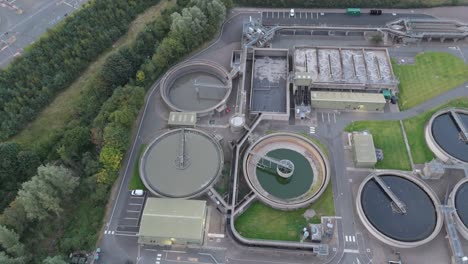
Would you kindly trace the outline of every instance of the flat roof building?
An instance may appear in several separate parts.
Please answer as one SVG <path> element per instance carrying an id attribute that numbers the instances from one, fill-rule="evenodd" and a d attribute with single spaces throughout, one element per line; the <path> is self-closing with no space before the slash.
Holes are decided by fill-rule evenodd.
<path id="1" fill-rule="evenodd" d="M 180 126 L 191 127 L 195 127 L 197 121 L 197 117 L 196 112 L 170 112 L 168 121 L 168 125 L 171 126 Z"/>
<path id="2" fill-rule="evenodd" d="M 352 135 L 352 139 L 354 159 L 355 165 L 357 167 L 366 167 L 370 168 L 374 167 L 377 162 L 376 152 L 374 144 L 372 135 L 368 133 L 364 132 L 354 132 Z"/>
<path id="3" fill-rule="evenodd" d="M 381 93 L 368 93 L 334 92 L 315 91 L 311 91 L 311 108 L 324 109 L 351 110 L 370 111 L 383 111 L 386 104 L 385 96 Z"/>
<path id="4" fill-rule="evenodd" d="M 203 244 L 207 208 L 206 201 L 196 200 L 189 200 L 166 198 L 148 198 L 143 211 L 139 233 L 138 243 L 142 244 L 163 246 L 172 245 L 199 245 Z"/>

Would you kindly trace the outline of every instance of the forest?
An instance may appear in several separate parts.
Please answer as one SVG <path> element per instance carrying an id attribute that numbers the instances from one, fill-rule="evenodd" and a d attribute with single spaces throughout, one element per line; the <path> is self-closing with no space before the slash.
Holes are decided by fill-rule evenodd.
<path id="1" fill-rule="evenodd" d="M 3 141 L 0 145 L 0 181 L 0 194 L 3 198 L 0 202 L 0 263 L 32 263 L 53 264 L 66 263 L 65 256 L 72 252 L 93 249 L 98 237 L 111 188 L 118 176 L 121 163 L 129 146 L 133 127 L 144 101 L 145 93 L 158 78 L 170 67 L 214 37 L 225 18 L 226 6 L 220 0 L 184 0 L 163 10 L 159 16 L 145 26 L 132 44 L 121 48 L 107 58 L 92 86 L 80 95 L 79 111 L 71 122 L 63 129 L 52 131 L 46 141 L 32 146 L 24 146 L 12 141 Z M 24 55 L 0 73 L 0 84 L 2 95 L 2 126 L 7 126 L 3 139 L 10 137 L 34 117 L 34 113 L 46 105 L 56 93 L 65 88 L 99 53 L 104 51 L 120 36 L 125 33 L 133 17 L 158 1 L 120 1 L 96 0 L 77 12 L 30 47 Z M 80 31 L 80 38 L 65 32 L 72 29 Z M 69 48 L 60 49 L 55 41 L 60 41 Z M 91 35 L 100 30 L 104 36 L 96 37 Z M 80 63 L 70 68 L 66 67 L 73 61 Z M 20 71 L 30 71 L 29 76 L 20 75 Z M 74 45 L 74 41 L 83 43 Z"/>

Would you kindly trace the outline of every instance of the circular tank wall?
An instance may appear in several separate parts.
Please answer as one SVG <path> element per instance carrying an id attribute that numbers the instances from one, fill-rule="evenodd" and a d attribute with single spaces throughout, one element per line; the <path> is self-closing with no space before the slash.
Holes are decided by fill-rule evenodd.
<path id="1" fill-rule="evenodd" d="M 468 142 L 462 141 L 461 130 L 451 112 L 452 110 L 458 114 L 460 120 L 468 130 L 468 110 L 462 109 L 445 109 L 435 113 L 431 118 L 426 126 L 425 131 L 426 142 L 431 150 L 435 155 L 438 158 L 445 162 L 462 163 L 468 164 Z"/>
<path id="2" fill-rule="evenodd" d="M 179 129 L 171 130 L 155 138 L 148 146 L 141 157 L 139 170 L 141 179 L 150 192 L 158 196 L 177 198 L 190 198 L 201 194 L 214 183 L 215 179 L 219 176 L 222 170 L 224 160 L 222 148 L 219 143 L 206 133 L 200 130 L 184 128 L 186 129 Z"/>
<path id="3" fill-rule="evenodd" d="M 225 105 L 232 89 L 232 80 L 228 72 L 220 65 L 211 61 L 199 60 L 194 60 L 177 65 L 166 73 L 161 80 L 161 94 L 162 98 L 172 111 L 178 111 L 195 112 L 200 116 L 206 115 L 211 113 L 216 109 Z"/>
<path id="4" fill-rule="evenodd" d="M 464 179 L 457 183 L 454 187 L 450 195 L 449 200 L 449 205 L 454 207 L 456 210 L 454 214 L 454 219 L 456 223 L 456 226 L 461 235 L 468 241 L 468 178 L 464 178 Z"/>
<path id="5" fill-rule="evenodd" d="M 360 185 L 356 201 L 358 214 L 361 220 L 372 235 L 381 241 L 391 246 L 402 248 L 409 248 L 419 246 L 432 240 L 439 232 L 442 226 L 443 219 L 438 209 L 440 203 L 436 195 L 423 182 L 416 178 L 402 173 L 391 171 L 385 171 L 369 175 Z M 398 200 L 394 202 L 389 193 L 384 190 L 384 186 L 393 192 Z M 382 185 L 378 183 L 376 177 L 380 177 Z"/>
<path id="6" fill-rule="evenodd" d="M 317 199 L 323 192 L 329 180 L 328 161 L 320 149 L 313 143 L 304 137 L 290 133 L 274 133 L 263 137 L 249 147 L 245 153 L 243 165 L 244 175 L 250 187 L 257 195 L 261 201 L 277 209 L 288 210 L 299 208 L 306 206 Z M 292 173 L 278 173 L 278 163 L 270 163 L 271 159 L 288 164 L 292 164 L 293 169 Z"/>

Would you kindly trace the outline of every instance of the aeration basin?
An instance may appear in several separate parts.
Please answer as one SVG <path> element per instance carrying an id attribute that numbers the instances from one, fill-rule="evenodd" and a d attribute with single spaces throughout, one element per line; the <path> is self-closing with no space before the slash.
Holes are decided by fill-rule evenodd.
<path id="1" fill-rule="evenodd" d="M 273 133 L 261 138 L 247 149 L 244 157 L 243 168 L 245 177 L 250 187 L 258 196 L 261 201 L 277 209 L 288 210 L 304 207 L 317 199 L 323 192 L 329 180 L 329 168 L 328 161 L 322 152 L 316 145 L 306 138 L 293 133 Z"/>
<path id="2" fill-rule="evenodd" d="M 217 109 L 222 110 L 224 107 L 232 89 L 232 80 L 229 74 L 224 67 L 214 62 L 202 60 L 194 60 L 177 65 L 166 73 L 161 81 L 161 94 L 162 98 L 172 111 L 181 111 L 196 112 L 198 116 L 208 115 Z"/>
<path id="3" fill-rule="evenodd" d="M 415 177 L 398 172 L 392 171 L 384 171 L 369 175 L 361 184 L 359 188 L 356 200 L 357 209 L 359 217 L 365 226 L 372 235 L 381 241 L 393 247 L 404 248 L 410 248 L 422 245 L 432 240 L 439 232 L 442 226 L 443 220 L 442 216 L 438 209 L 440 203 L 437 197 L 425 183 Z"/>

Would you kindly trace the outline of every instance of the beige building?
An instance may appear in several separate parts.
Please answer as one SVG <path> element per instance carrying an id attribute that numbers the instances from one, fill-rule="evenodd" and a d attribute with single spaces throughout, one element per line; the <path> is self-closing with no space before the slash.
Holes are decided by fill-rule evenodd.
<path id="1" fill-rule="evenodd" d="M 197 116 L 195 112 L 170 112 L 168 121 L 168 125 L 172 127 L 195 127 L 197 120 Z"/>
<path id="2" fill-rule="evenodd" d="M 206 215 L 207 212 L 206 201 L 196 200 L 186 200 L 171 198 L 148 198 L 143 211 L 139 233 L 138 243 L 142 244 L 163 246 L 174 245 L 202 245 L 204 236 Z"/>
<path id="3" fill-rule="evenodd" d="M 352 141 L 354 158 L 355 166 L 358 167 L 365 167 L 370 168 L 374 167 L 377 161 L 376 153 L 372 135 L 368 133 L 356 133 L 356 132 L 352 134 Z"/>
<path id="4" fill-rule="evenodd" d="M 353 110 L 358 111 L 377 111 L 379 112 L 384 111 L 386 101 L 382 93 L 365 93 L 343 92 L 335 92 L 315 91 L 311 91 L 311 104 L 312 108 L 321 109 Z"/>

